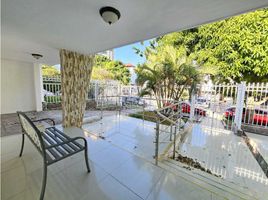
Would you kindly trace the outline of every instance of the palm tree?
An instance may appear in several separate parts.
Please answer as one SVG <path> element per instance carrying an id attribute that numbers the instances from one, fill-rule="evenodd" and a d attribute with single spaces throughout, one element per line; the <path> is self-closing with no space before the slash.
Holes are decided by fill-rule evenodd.
<path id="1" fill-rule="evenodd" d="M 153 48 L 147 48 L 145 52 L 146 60 L 144 64 L 138 66 L 136 70 L 137 76 L 137 81 L 136 79 L 138 85 L 143 85 L 143 88 L 141 92 L 141 96 L 146 95 L 153 95 L 157 100 L 157 104 L 159 108 L 163 106 L 163 100 L 179 100 L 186 89 L 192 88 L 199 82 L 200 78 L 198 71 L 191 63 L 187 58 L 185 48 L 182 47 L 178 49 L 172 46 L 168 45 L 164 45 Z"/>

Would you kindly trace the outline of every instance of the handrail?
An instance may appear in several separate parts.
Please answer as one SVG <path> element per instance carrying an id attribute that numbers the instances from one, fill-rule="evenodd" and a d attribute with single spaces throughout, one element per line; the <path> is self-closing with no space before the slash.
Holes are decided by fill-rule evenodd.
<path id="1" fill-rule="evenodd" d="M 178 117 L 175 121 L 173 120 L 174 116 L 179 115 L 179 119 L 181 119 L 181 105 L 180 107 L 181 102 L 176 102 L 178 103 L 171 104 L 162 108 L 155 110 L 156 114 L 160 117 L 159 118 L 156 125 L 156 130 L 155 149 L 155 164 L 158 165 L 158 160 L 159 140 L 160 130 L 159 126 L 161 122 L 160 119 L 161 117 L 162 121 L 167 121 L 171 123 L 170 128 L 171 126 L 170 137 L 170 141 L 172 141 L 172 134 L 173 136 L 173 158 L 175 158 L 177 135 L 176 137 L 177 132 L 178 122 Z M 161 112 L 167 109 L 171 109 L 171 111 L 174 111 L 174 107 L 175 107 L 177 111 L 171 115 L 167 116 L 166 116 Z M 172 126 L 175 126 L 174 131 L 172 130 Z M 178 131 L 180 129 L 180 125 L 179 124 L 179 128 Z"/>
<path id="2" fill-rule="evenodd" d="M 174 125 L 177 125 L 177 122 L 170 119 L 172 117 L 173 117 L 178 114 L 181 114 L 180 107 L 181 102 L 177 102 L 177 103 L 166 106 L 162 108 L 158 109 L 155 111 L 159 117 L 160 117 L 165 120 L 162 121 L 167 121 Z M 177 109 L 178 111 L 172 115 L 171 115 L 168 117 L 162 114 L 161 111 L 168 109 L 173 109 L 173 107 L 177 107 L 179 109 Z"/>

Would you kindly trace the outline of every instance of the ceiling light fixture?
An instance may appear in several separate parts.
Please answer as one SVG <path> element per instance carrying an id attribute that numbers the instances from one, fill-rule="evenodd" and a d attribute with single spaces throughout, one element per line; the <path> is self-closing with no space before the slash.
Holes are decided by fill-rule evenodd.
<path id="1" fill-rule="evenodd" d="M 36 54 L 34 53 L 32 54 L 31 54 L 34 58 L 38 60 L 39 59 L 43 57 L 44 56 L 40 54 Z"/>
<path id="2" fill-rule="evenodd" d="M 119 20 L 121 15 L 119 11 L 116 9 L 112 7 L 102 7 L 99 11 L 100 14 L 104 21 L 111 25 L 112 24 Z"/>

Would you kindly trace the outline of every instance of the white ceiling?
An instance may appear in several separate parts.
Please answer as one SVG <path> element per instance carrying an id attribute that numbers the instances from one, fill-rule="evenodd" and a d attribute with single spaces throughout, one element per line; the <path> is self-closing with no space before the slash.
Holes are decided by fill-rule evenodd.
<path id="1" fill-rule="evenodd" d="M 1 10 L 2 20 L 2 58 L 15 59 L 25 61 L 34 61 L 30 54 L 37 53 L 44 55 L 41 62 L 52 64 L 59 63 L 58 49 L 63 48 L 87 54 L 95 53 L 101 51 L 148 39 L 175 31 L 182 30 L 245 12 L 268 6 L 268 0 L 2 0 Z M 111 26 L 104 22 L 99 14 L 99 9 L 104 6 L 112 6 L 118 9 L 121 13 L 121 17 L 119 21 Z"/>

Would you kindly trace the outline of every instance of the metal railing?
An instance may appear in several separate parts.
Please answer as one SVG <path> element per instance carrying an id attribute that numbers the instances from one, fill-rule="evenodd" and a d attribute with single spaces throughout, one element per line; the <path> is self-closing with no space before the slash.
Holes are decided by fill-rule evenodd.
<path id="1" fill-rule="evenodd" d="M 180 132 L 181 122 L 182 118 L 181 109 L 181 102 L 173 102 L 166 106 L 155 111 L 156 112 L 158 117 L 156 125 L 155 142 L 155 164 L 158 165 L 159 155 L 159 140 L 160 132 L 162 132 L 169 133 L 170 137 L 169 138 L 173 145 L 172 156 L 173 159 L 175 159 L 176 150 L 176 146 L 177 136 Z M 160 124 L 164 123 L 162 122 L 166 122 L 170 125 L 163 130 L 160 129 Z"/>
<path id="2" fill-rule="evenodd" d="M 268 128 L 268 83 L 256 83 L 258 84 L 253 83 L 251 84 L 247 84 L 247 85 L 244 92 L 245 93 L 244 98 L 244 102 L 242 118 L 242 123 L 246 125 L 252 125 L 264 127 Z"/>
<path id="3" fill-rule="evenodd" d="M 111 110 L 118 111 L 120 115 L 125 115 L 153 122 L 155 122 L 154 129 L 155 127 L 155 138 L 154 143 L 155 147 L 155 151 L 153 156 L 156 164 L 158 164 L 158 160 L 163 157 L 166 153 L 166 151 L 159 152 L 159 146 L 163 144 L 164 146 L 167 144 L 165 150 L 172 148 L 172 157 L 175 158 L 176 147 L 180 129 L 182 126 L 182 118 L 186 116 L 181 115 L 181 102 L 177 101 L 172 101 L 168 99 L 159 99 L 163 102 L 170 104 L 162 108 L 158 109 L 157 104 L 156 98 L 150 97 L 144 97 L 122 96 L 100 96 L 97 100 L 97 108 L 100 112 L 100 118 L 104 118 L 104 110 Z"/>
<path id="4" fill-rule="evenodd" d="M 223 122 L 226 129 L 232 129 L 234 125 L 239 127 L 240 122 L 242 126 L 252 126 L 264 128 L 268 128 L 268 83 L 247 83 L 242 93 L 242 99 L 238 93 L 240 84 L 205 84 L 199 85 L 196 95 L 192 96 L 192 101 L 194 98 L 194 102 L 185 102 L 184 110 L 183 114 L 191 116 L 196 115 L 204 110 L 205 116 L 215 120 L 214 121 L 218 120 Z M 132 102 L 138 101 L 141 88 L 137 86 L 122 85 L 117 81 L 102 81 L 92 80 L 89 86 L 88 99 L 96 102 L 97 107 L 100 107 L 100 103 L 107 105 L 109 104 L 113 105 L 114 104 L 125 107 L 130 106 L 129 102 L 134 101 Z M 58 75 L 57 77 L 43 77 L 43 89 L 44 101 L 49 104 L 60 104 L 61 100 L 61 79 Z M 149 99 L 155 97 L 146 97 L 142 100 L 152 105 L 151 110 L 156 109 L 157 106 L 154 100 L 152 101 Z M 243 116 L 235 121 L 236 113 Z M 135 103 L 131 106 L 133 107 Z M 192 108 L 190 113 L 190 108 Z"/>
<path id="5" fill-rule="evenodd" d="M 95 99 L 99 99 L 99 97 L 103 97 L 122 96 L 139 96 L 140 87 L 136 86 L 127 85 L 123 85 L 116 81 L 110 80 L 112 81 L 106 81 L 92 80 L 90 83 L 87 98 L 88 100 Z M 47 76 L 43 77 L 43 93 L 44 101 L 47 103 L 60 103 L 61 101 L 61 77 L 59 76 L 52 77 Z"/>
<path id="6" fill-rule="evenodd" d="M 239 84 L 224 84 L 204 86 L 200 87 L 199 90 L 198 95 L 196 95 L 195 106 L 199 109 L 203 109 L 207 111 L 207 117 L 209 117 L 215 121 L 222 121 L 226 129 L 232 130 L 236 129 L 240 129 L 241 127 L 248 126 L 267 129 L 268 127 L 268 83 L 243 83 Z"/>

